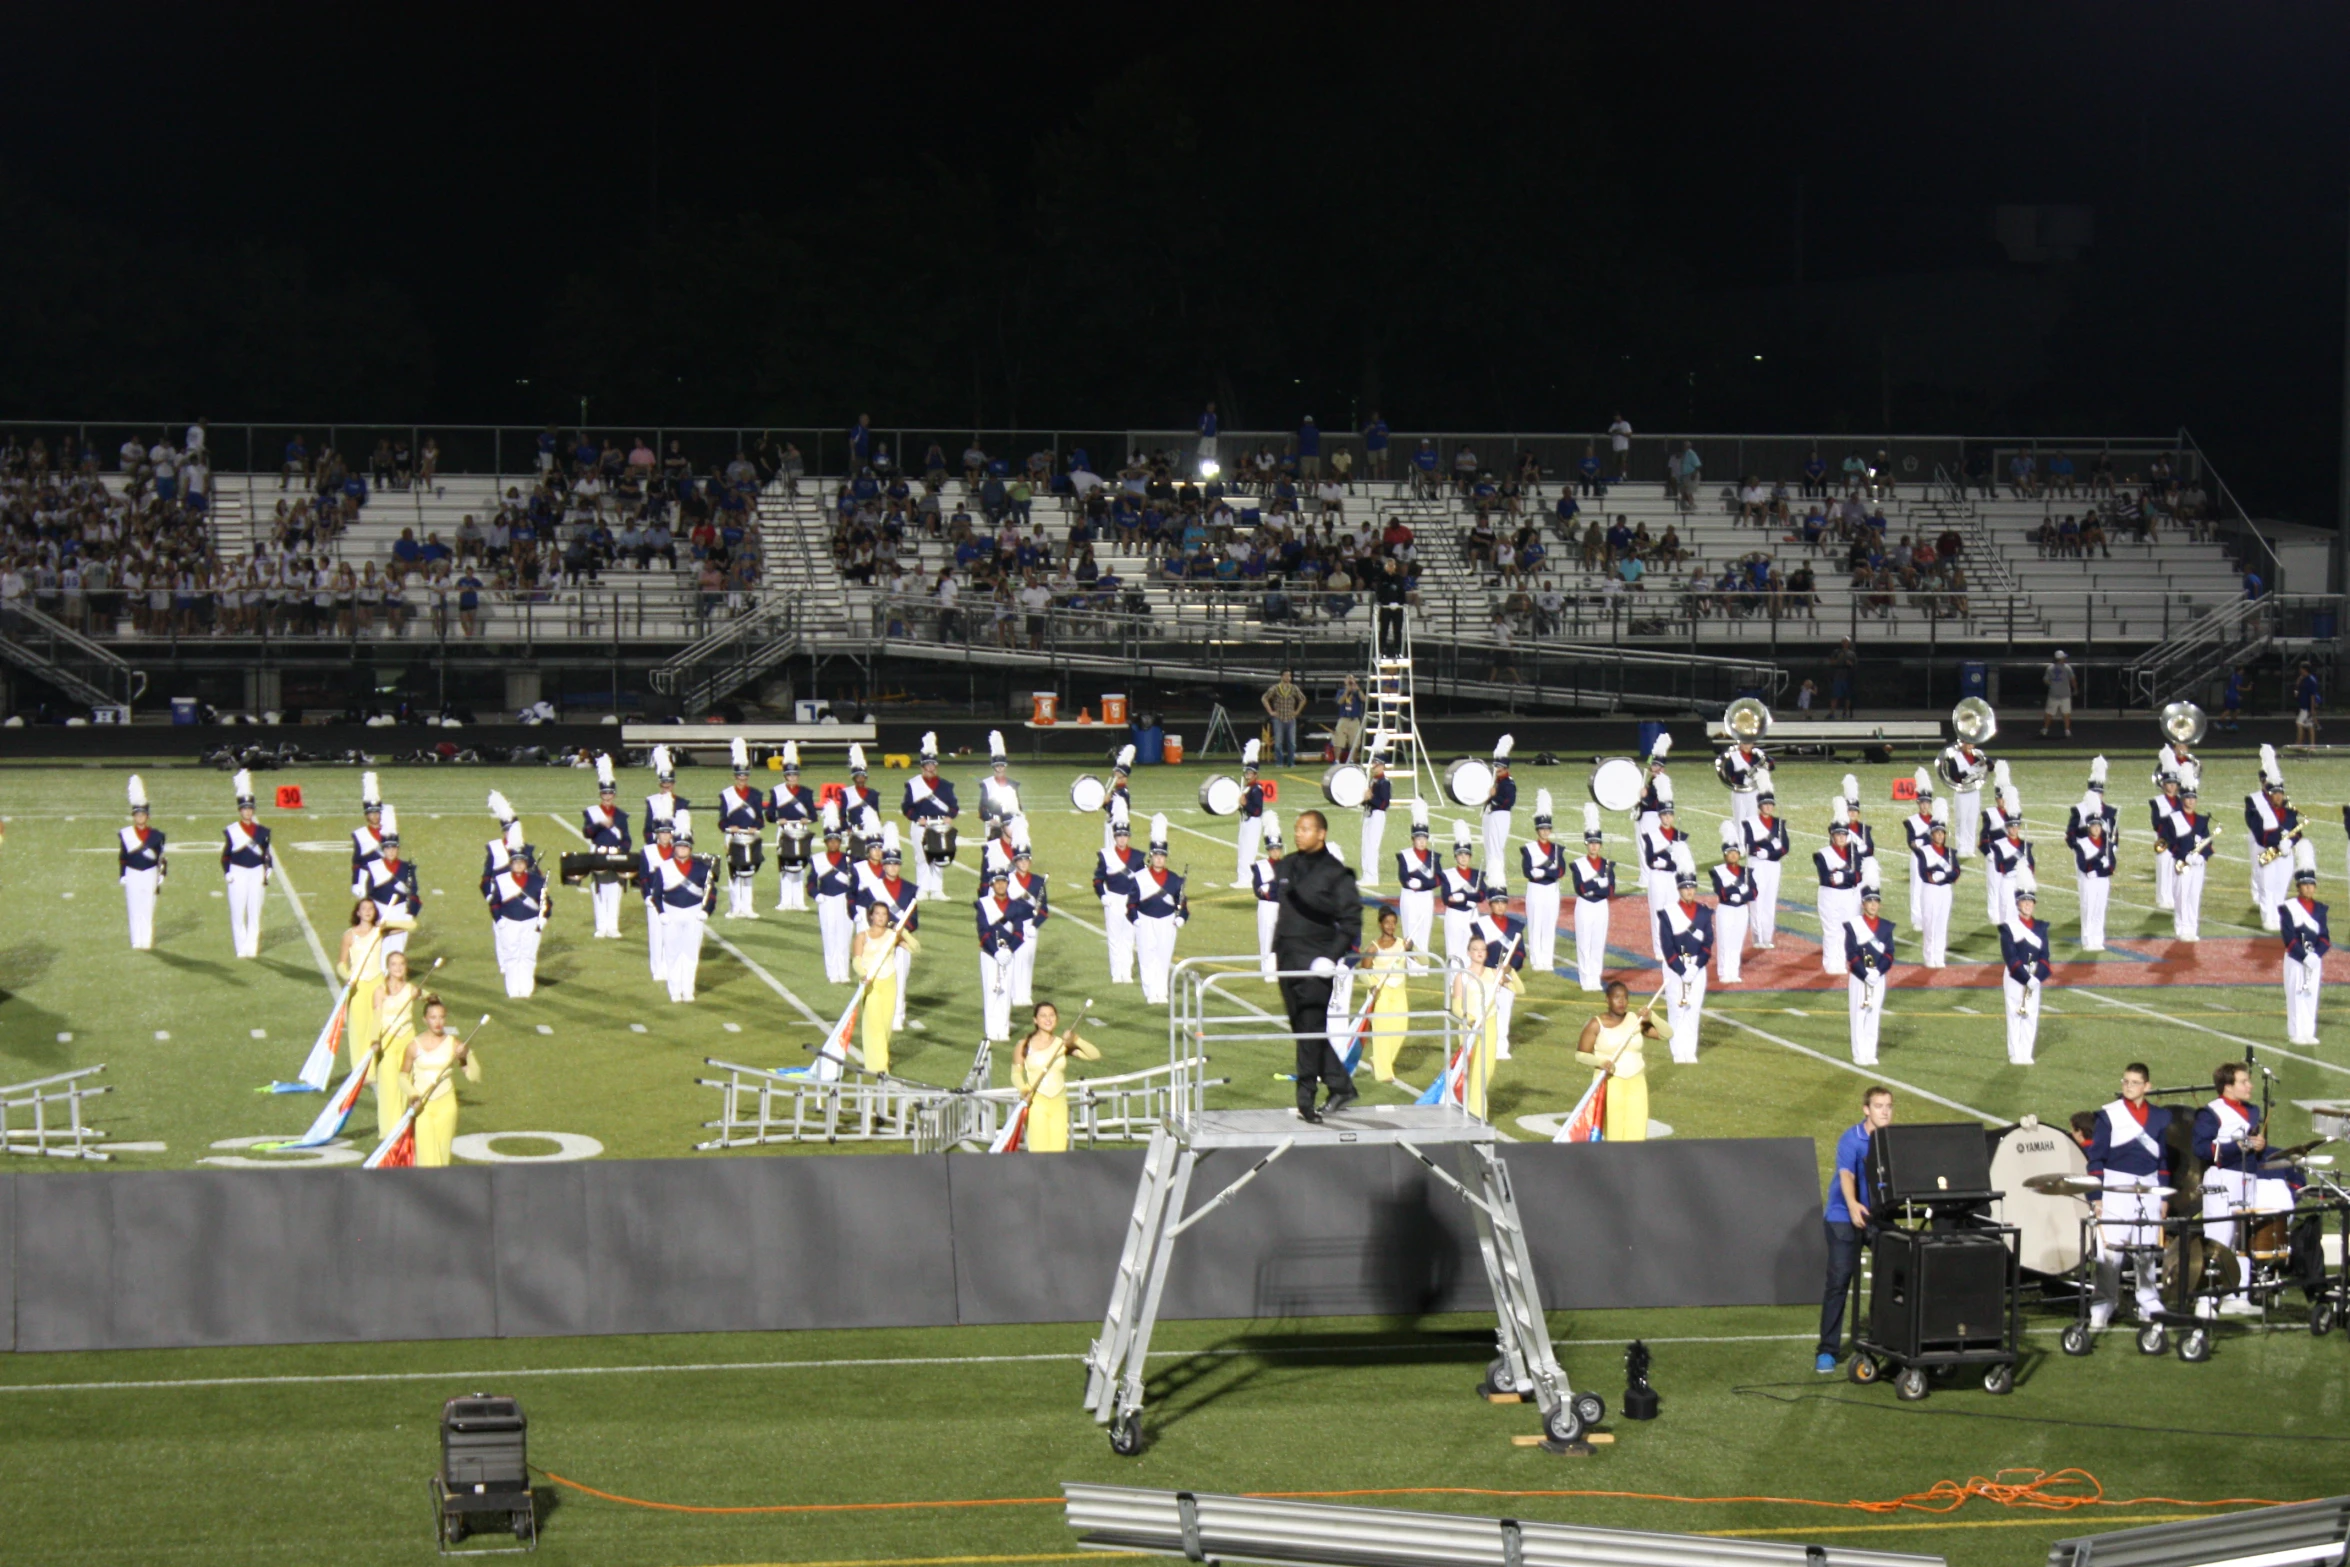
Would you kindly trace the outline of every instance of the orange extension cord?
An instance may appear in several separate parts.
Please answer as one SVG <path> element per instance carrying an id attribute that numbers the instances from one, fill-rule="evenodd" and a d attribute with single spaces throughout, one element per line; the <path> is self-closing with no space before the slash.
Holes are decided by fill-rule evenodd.
<path id="1" fill-rule="evenodd" d="M 1940 1480 L 1927 1490 L 1885 1500 L 1827 1500 L 1756 1495 L 1691 1496 L 1594 1489 L 1522 1490 L 1432 1486 L 1316 1491 L 1243 1492 L 1257 1499 L 1340 1499 L 1443 1495 L 1506 1498 L 1564 1498 L 1615 1499 L 1684 1504 L 1784 1505 L 1885 1514 L 1906 1511 L 1949 1514 L 1976 1497 L 2007 1507 L 2058 1512 L 2087 1508 L 2163 1505 L 2187 1508 L 2288 1505 L 2273 1499 L 2241 1497 L 2195 1500 L 2158 1496 L 2108 1498 L 2094 1475 L 2074 1467 L 2053 1472 L 2018 1468 L 1964 1481 Z M 646 1500 L 613 1493 L 540 1469 L 549 1481 L 590 1496 L 628 1506 L 688 1514 L 802 1514 L 1062 1505 L 1062 1496 L 750 1506 L 696 1506 Z"/>

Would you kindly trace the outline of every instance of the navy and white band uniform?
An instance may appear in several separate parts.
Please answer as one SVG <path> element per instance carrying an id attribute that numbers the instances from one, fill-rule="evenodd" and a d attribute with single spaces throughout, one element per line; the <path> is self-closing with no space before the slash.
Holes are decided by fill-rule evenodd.
<path id="1" fill-rule="evenodd" d="M 767 794 L 750 783 L 746 759 L 738 757 L 734 781 L 720 793 L 719 824 L 727 858 L 728 918 L 755 918 L 755 876 L 763 861 L 764 829 L 772 810 Z"/>
<path id="2" fill-rule="evenodd" d="M 1552 801 L 1547 788 L 1537 793 L 1533 840 L 1519 848 L 1519 874 L 1523 887 L 1526 931 L 1525 956 L 1536 972 L 1546 974 L 1553 972 L 1561 890 L 1567 871 L 1567 851 L 1555 841 Z"/>
<path id="3" fill-rule="evenodd" d="M 2235 1211 L 2247 1208 L 2269 1212 L 2293 1208 L 2295 1197 L 2287 1181 L 2258 1174 L 2267 1149 L 2261 1109 L 2250 1097 L 2251 1075 L 2242 1062 L 2231 1062 L 2214 1071 L 2214 1080 L 2221 1093 L 2196 1111 L 2192 1129 L 2192 1152 L 2203 1164 L 2204 1231 L 2206 1239 L 2242 1253 Z M 2247 1310 L 2248 1300 L 2241 1290 L 2219 1308 L 2232 1314 Z M 2230 1087 L 2247 1097 L 2237 1098 L 2230 1094 Z"/>
<path id="4" fill-rule="evenodd" d="M 2297 863 L 2295 895 L 2282 905 L 2280 912 L 2284 949 L 2282 969 L 2286 1003 L 2288 1044 L 2302 1046 L 2318 1045 L 2318 1017 L 2323 975 L 2323 958 L 2331 950 L 2327 905 L 2316 900 L 2315 845 L 2305 842 L 2296 846 Z"/>
<path id="5" fill-rule="evenodd" d="M 1029 908 L 1009 893 L 1009 869 L 1000 869 L 974 901 L 985 1037 L 992 1042 L 1009 1043 L 1011 1008 L 1011 970 L 1026 936 Z"/>
<path id="6" fill-rule="evenodd" d="M 866 760 L 862 745 L 853 743 L 849 748 L 850 780 L 844 787 L 838 802 L 842 827 L 853 837 L 865 836 L 868 821 L 878 824 L 883 804 L 879 792 L 868 785 Z M 856 857 L 862 863 L 862 853 Z"/>
<path id="7" fill-rule="evenodd" d="M 1920 963 L 1929 971 L 1946 967 L 1948 938 L 1956 885 L 1964 871 L 1960 855 L 1950 842 L 1949 803 L 1937 798 L 1925 841 L 1913 844 L 1911 851 L 1911 881 L 1919 900 L 1921 917 L 1917 927 L 1921 944 Z"/>
<path id="8" fill-rule="evenodd" d="M 1569 863 L 1569 875 L 1574 894 L 1574 938 L 1578 985 L 1582 991 L 1596 993 L 1604 991 L 1604 970 L 1610 933 L 1611 902 L 1616 890 L 1615 865 L 1604 857 L 1604 838 L 1597 804 L 1584 804 L 1584 853 Z"/>
<path id="9" fill-rule="evenodd" d="M 692 802 L 676 794 L 672 776 L 664 770 L 658 773 L 656 790 L 646 798 L 640 837 L 643 842 L 651 843 L 656 835 L 656 823 L 672 819 L 678 810 L 690 810 Z M 656 747 L 657 767 L 666 769 L 668 757 L 666 747 Z"/>
<path id="10" fill-rule="evenodd" d="M 2167 773 L 2159 775 L 2158 791 L 2149 801 L 2150 824 L 2158 846 L 2169 843 L 2173 836 L 2172 830 L 2182 809 L 2179 776 Z M 2169 854 L 2158 854 L 2156 861 L 2155 906 L 2160 911 L 2172 913 L 2175 909 L 2176 865 Z"/>
<path id="11" fill-rule="evenodd" d="M 1103 802 L 1103 830 L 1102 845 L 1104 852 L 1111 849 L 1115 824 L 1121 820 L 1131 824 L 1132 808 L 1130 778 L 1136 755 L 1136 746 L 1128 744 L 1121 747 L 1116 759 L 1110 783 Z"/>
<path id="12" fill-rule="evenodd" d="M 1858 913 L 1864 855 L 1850 834 L 1847 802 L 1840 797 L 1832 800 L 1829 843 L 1812 854 L 1818 884 L 1817 905 L 1822 935 L 1822 964 L 1826 974 L 1842 977 L 1849 972 L 1844 948 L 1850 922 Z"/>
<path id="13" fill-rule="evenodd" d="M 387 926 L 381 949 L 385 955 L 405 949 L 414 923 L 421 910 L 421 895 L 416 864 L 398 856 L 399 838 L 395 811 L 387 804 L 383 814 L 383 853 L 370 864 L 367 896 L 377 907 L 379 922 Z"/>
<path id="14" fill-rule="evenodd" d="M 938 776 L 938 762 L 934 738 L 926 733 L 920 773 L 906 783 L 900 811 L 912 828 L 918 869 L 917 883 L 922 897 L 936 901 L 945 899 L 943 862 L 934 863 L 928 845 L 930 827 L 951 822 L 961 814 L 952 783 Z"/>
<path id="15" fill-rule="evenodd" d="M 1020 810 L 1018 787 L 1008 776 L 1008 759 L 1000 732 L 990 731 L 990 773 L 979 785 L 979 811 L 983 832 L 992 834 Z"/>
<path id="16" fill-rule="evenodd" d="M 1952 746 L 1964 771 L 1962 775 L 1976 778 L 1977 782 L 1952 784 L 1951 801 L 1954 850 L 1962 860 L 1979 852 L 1981 832 L 1981 804 L 1983 792 L 1980 773 L 1984 760 L 1983 753 L 1962 741 Z"/>
<path id="17" fill-rule="evenodd" d="M 2136 1304 L 2142 1322 L 2161 1320 L 2160 1261 L 2167 1199 L 2157 1190 L 2172 1185 L 2168 1136 L 2173 1112 L 2146 1101 L 2147 1069 L 2133 1062 L 2124 1073 L 2125 1094 L 2099 1108 L 2087 1153 L 2088 1173 L 2105 1187 L 2096 1205 L 2096 1301 L 2092 1306 L 2091 1327 L 2101 1332 L 2109 1323 L 2118 1299 L 2121 1266 L 2126 1258 L 2134 1263 Z"/>
<path id="18" fill-rule="evenodd" d="M 1707 969 L 1717 944 L 1713 910 L 1696 900 L 1697 881 L 1693 851 L 1684 843 L 1677 844 L 1674 870 L 1653 872 L 1658 877 L 1671 876 L 1675 884 L 1675 897 L 1655 918 L 1660 959 L 1667 974 L 1664 982 L 1670 1027 L 1670 1054 L 1675 1063 L 1694 1063 L 1697 1059 L 1702 1012 L 1707 984 Z"/>
<path id="19" fill-rule="evenodd" d="M 1988 914 L 1993 923 L 2004 923 L 2014 916 L 2014 888 L 2024 872 L 2038 873 L 2034 847 L 2022 836 L 2025 826 L 2012 787 L 2002 811 L 2003 827 L 1998 835 L 1987 840 L 1985 848 L 1986 880 L 1990 885 Z"/>
<path id="20" fill-rule="evenodd" d="M 1777 815 L 1775 796 L 1767 780 L 1756 798 L 1756 818 L 1741 825 L 1747 867 L 1755 882 L 1756 894 L 1749 922 L 1749 942 L 1757 950 L 1771 950 L 1775 944 L 1775 917 L 1784 865 L 1792 850 L 1785 820 Z"/>
<path id="21" fill-rule="evenodd" d="M 2160 860 L 2172 870 L 2174 938 L 2183 941 L 2199 941 L 2200 908 L 2217 834 L 2210 816 L 2198 812 L 2199 797 L 2191 782 L 2181 789 L 2177 809 L 2163 818 Z"/>
<path id="22" fill-rule="evenodd" d="M 2080 817 L 2080 826 L 2068 833 L 2075 868 L 2081 923 L 2079 943 L 2083 951 L 2103 951 L 2106 914 L 2116 862 L 2114 836 L 2103 814 L 2091 813 Z"/>
<path id="23" fill-rule="evenodd" d="M 1914 931 L 1923 929 L 1922 885 L 1915 872 L 1915 851 L 1930 835 L 1934 797 L 1931 770 L 1921 767 L 1914 773 L 1915 810 L 1901 820 L 1906 846 L 1905 864 L 1912 871 L 1908 881 L 1908 925 Z"/>
<path id="24" fill-rule="evenodd" d="M 2007 835 L 2008 802 L 2018 798 L 2009 777 L 2008 764 L 2003 760 L 1994 764 L 1993 783 L 1979 821 L 1974 851 L 1985 860 L 1986 918 L 1995 925 L 2006 917 L 2000 905 L 2004 890 L 2000 870 L 1992 855 L 1992 844 Z"/>
<path id="25" fill-rule="evenodd" d="M 666 983 L 672 1003 L 690 1003 L 696 999 L 700 955 L 709 912 L 717 894 L 715 858 L 693 853 L 690 812 L 679 809 L 674 857 L 662 864 L 661 892 L 665 928 Z"/>
<path id="26" fill-rule="evenodd" d="M 1237 858 L 1233 889 L 1244 889 L 1250 886 L 1251 869 L 1260 852 L 1265 796 L 1259 777 L 1260 742 L 1252 739 L 1243 744 L 1243 785 L 1236 842 Z"/>
<path id="27" fill-rule="evenodd" d="M 1481 864 L 1490 878 L 1499 879 L 1505 874 L 1507 850 L 1517 796 L 1516 784 L 1510 773 L 1510 752 L 1514 738 L 1505 734 L 1497 744 L 1492 762 L 1495 778 L 1484 808 L 1481 822 L 1484 854 Z"/>
<path id="28" fill-rule="evenodd" d="M 531 861 L 519 853 L 521 846 L 519 823 L 509 838 L 510 861 L 493 880 L 490 904 L 495 957 L 509 998 L 528 998 L 535 992 L 535 969 L 542 932 L 550 911 L 545 878 Z"/>
<path id="29" fill-rule="evenodd" d="M 2291 840 L 2300 823 L 2298 812 L 2287 802 L 2282 775 L 2274 766 L 2272 746 L 2262 746 L 2262 788 L 2246 798 L 2245 814 L 2253 869 L 2254 898 L 2263 929 L 2273 931 L 2279 928 L 2278 910 L 2287 896 L 2291 881 Z"/>
<path id="30" fill-rule="evenodd" d="M 125 890 L 130 947 L 134 950 L 151 950 L 153 946 L 154 911 L 159 887 L 168 872 L 165 831 L 151 826 L 149 804 L 141 779 L 134 774 L 127 785 L 132 821 L 118 833 L 118 880 Z"/>
<path id="31" fill-rule="evenodd" d="M 1476 843 L 1465 823 L 1455 820 L 1452 864 L 1441 873 L 1440 886 L 1447 963 L 1465 957 L 1467 944 L 1484 878 L 1474 865 Z"/>
<path id="32" fill-rule="evenodd" d="M 907 934 L 919 936 L 919 883 L 903 875 L 905 846 L 897 839 L 895 824 L 881 824 L 878 831 L 868 831 L 866 860 L 855 877 L 850 913 L 852 931 L 866 922 L 865 910 L 875 903 L 885 903 L 893 909 L 891 919 L 900 921 L 899 928 Z M 893 952 L 897 971 L 897 992 L 892 1028 L 902 1030 L 907 1026 L 907 993 L 910 987 L 911 952 L 903 942 L 895 944 Z M 893 887 L 889 878 L 893 872 L 898 877 Z"/>
<path id="33" fill-rule="evenodd" d="M 1888 977 L 1894 966 L 1895 926 L 1881 914 L 1881 888 L 1871 885 L 1862 889 L 1859 913 L 1849 921 L 1845 938 L 1852 1059 L 1856 1065 L 1873 1065 L 1877 1063 L 1879 1036 Z"/>
<path id="34" fill-rule="evenodd" d="M 582 811 L 582 834 L 591 852 L 634 858 L 629 819 L 616 805 L 615 788 L 610 782 L 600 782 L 598 803 Z M 601 871 L 592 874 L 589 881 L 595 938 L 614 939 L 620 938 L 621 873 Z M 610 762 L 608 757 L 599 758 L 600 777 L 609 777 Z"/>
<path id="35" fill-rule="evenodd" d="M 647 923 L 648 966 L 652 979 L 665 985 L 668 976 L 666 907 L 663 891 L 664 872 L 674 852 L 674 813 L 647 818 L 650 829 L 636 857 L 636 886 L 645 907 Z"/>
<path id="36" fill-rule="evenodd" d="M 1444 869 L 1431 843 L 1424 803 L 1415 800 L 1410 845 L 1397 853 L 1399 932 L 1408 945 L 1421 952 L 1430 952 L 1436 908 L 1443 881 Z"/>
<path id="37" fill-rule="evenodd" d="M 1677 898 L 1676 877 L 1678 866 L 1677 846 L 1682 842 L 1668 780 L 1647 834 L 1641 845 L 1643 863 L 1647 871 L 1648 932 L 1654 958 L 1661 962 L 1664 957 L 1657 919 Z"/>
<path id="38" fill-rule="evenodd" d="M 1999 925 L 2003 970 L 2002 988 L 2010 1064 L 2027 1065 L 2033 1063 L 2043 984 L 2052 976 L 2049 922 L 2036 918 L 2036 883 L 2028 872 L 2021 876 L 2012 896 L 2010 916 Z"/>
<path id="39" fill-rule="evenodd" d="M 1386 821 L 1393 797 L 1393 782 L 1387 777 L 1384 761 L 1375 755 L 1369 764 L 1371 774 L 1363 807 L 1359 884 L 1364 887 L 1377 886 L 1378 868 L 1382 859 Z"/>
<path id="40" fill-rule="evenodd" d="M 850 953 L 852 933 L 850 909 L 855 890 L 857 867 L 842 848 L 843 836 L 833 808 L 825 809 L 822 843 L 804 874 L 806 891 L 814 900 L 828 983 L 839 985 L 851 984 Z"/>
<path id="41" fill-rule="evenodd" d="M 1250 868 L 1261 979 L 1266 983 L 1278 983 L 1273 947 L 1273 937 L 1279 909 L 1282 848 L 1278 815 L 1268 815 L 1264 820 L 1259 857 Z"/>
<path id="42" fill-rule="evenodd" d="M 1147 855 L 1131 846 L 1129 821 L 1122 816 L 1112 826 L 1112 844 L 1098 855 L 1092 881 L 1094 895 L 1103 907 L 1111 981 L 1115 985 L 1133 983 L 1135 951 L 1131 909 L 1136 896 L 1135 877 L 1146 868 Z"/>
<path id="43" fill-rule="evenodd" d="M 368 882 L 368 866 L 381 855 L 381 799 L 377 775 L 367 771 L 362 778 L 362 804 L 364 824 L 352 830 L 351 891 L 354 899 L 365 897 Z"/>
<path id="44" fill-rule="evenodd" d="M 1714 918 L 1716 978 L 1723 984 L 1741 983 L 1742 956 L 1758 891 L 1754 876 L 1744 862 L 1744 826 L 1726 818 L 1721 825 L 1722 860 L 1708 870 L 1715 898 Z"/>
<path id="45" fill-rule="evenodd" d="M 820 810 L 816 792 L 800 782 L 795 745 L 787 752 L 783 783 L 769 798 L 768 820 L 777 826 L 776 848 L 780 872 L 777 912 L 806 911 L 811 881 L 808 862 L 815 858 Z"/>
<path id="46" fill-rule="evenodd" d="M 1189 916 L 1183 876 L 1166 867 L 1167 843 L 1163 816 L 1154 816 L 1148 857 L 1144 868 L 1133 877 L 1134 889 L 1130 909 L 1144 1002 L 1154 1005 L 1166 1004 L 1177 931 Z"/>
<path id="47" fill-rule="evenodd" d="M 1750 744 L 1733 744 L 1723 755 L 1722 767 L 1730 790 L 1730 821 L 1741 828 L 1756 819 L 1758 791 L 1769 776 L 1770 765 L 1766 754 Z"/>
<path id="48" fill-rule="evenodd" d="M 249 773 L 241 771 L 235 775 L 238 819 L 224 828 L 221 860 L 235 953 L 238 958 L 256 958 L 259 953 L 263 898 L 274 863 L 269 827 L 257 823 Z"/>
<path id="49" fill-rule="evenodd" d="M 1848 808 L 1848 823 L 1851 839 L 1863 860 L 1876 858 L 1877 852 L 1872 828 L 1863 820 L 1863 809 L 1859 793 L 1857 775 L 1847 773 L 1843 779 L 1844 798 Z"/>
<path id="50" fill-rule="evenodd" d="M 1011 976 L 1011 1004 L 1014 1008 L 1033 1007 L 1033 985 L 1043 927 L 1051 917 L 1048 876 L 1034 869 L 1026 819 L 1021 817 L 1014 820 L 1015 850 L 1008 887 L 1013 897 L 1027 909 L 1022 941 L 1016 953 Z"/>
<path id="51" fill-rule="evenodd" d="M 1494 1018 L 1497 1060 L 1511 1060 L 1510 1026 L 1516 992 L 1507 981 L 1510 974 L 1522 975 L 1528 961 L 1523 923 L 1508 916 L 1506 887 L 1490 882 L 1480 889 L 1479 914 L 1472 924 L 1471 939 L 1483 943 L 1483 967 L 1494 972 Z"/>
<path id="52" fill-rule="evenodd" d="M 1641 795 L 1634 808 L 1632 822 L 1635 845 L 1644 849 L 1647 835 L 1663 800 L 1669 797 L 1671 788 L 1666 770 L 1666 759 L 1670 753 L 1671 739 L 1669 733 L 1660 733 L 1648 757 L 1648 776 Z M 1646 893 L 1650 885 L 1644 851 L 1640 856 L 1640 872 L 1636 889 Z"/>

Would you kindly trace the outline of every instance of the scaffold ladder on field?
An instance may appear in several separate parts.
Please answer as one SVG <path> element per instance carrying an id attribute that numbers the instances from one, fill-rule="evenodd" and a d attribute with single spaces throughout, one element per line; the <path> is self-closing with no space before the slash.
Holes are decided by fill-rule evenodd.
<path id="1" fill-rule="evenodd" d="M 1432 813 L 1447 804 L 1436 762 L 1428 753 L 1417 724 L 1410 607 L 1402 605 L 1396 652 L 1383 652 L 1379 625 L 1375 615 L 1366 696 L 1367 755 L 1386 758 L 1394 798 L 1391 808 L 1409 810 L 1408 800 L 1423 799 Z"/>

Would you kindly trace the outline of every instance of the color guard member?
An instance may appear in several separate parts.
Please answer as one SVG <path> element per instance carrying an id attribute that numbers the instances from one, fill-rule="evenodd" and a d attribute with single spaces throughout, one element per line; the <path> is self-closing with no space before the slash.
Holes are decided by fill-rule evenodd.
<path id="1" fill-rule="evenodd" d="M 1853 1062 L 1859 1065 L 1876 1065 L 1888 979 L 1895 962 L 1895 929 L 1882 915 L 1881 871 L 1874 857 L 1864 861 L 1857 917 L 1849 921 L 1845 941 L 1848 970 L 1848 1008 Z"/>
<path id="2" fill-rule="evenodd" d="M 224 829 L 221 861 L 235 954 L 240 959 L 256 958 L 259 953 L 264 895 L 274 867 L 270 828 L 257 822 L 257 805 L 249 772 L 241 769 L 232 778 L 238 817 Z"/>
<path id="3" fill-rule="evenodd" d="M 2036 878 L 2027 866 L 2015 874 L 2009 916 L 2000 926 L 2008 1058 L 2011 1064 L 2030 1065 L 2034 1060 L 2043 985 L 2052 975 L 2049 922 L 2036 918 L 2037 896 Z"/>
<path id="4" fill-rule="evenodd" d="M 1567 854 L 1554 840 L 1553 800 L 1548 789 L 1537 790 L 1533 823 L 1534 840 L 1520 848 L 1521 873 L 1524 884 L 1527 959 L 1537 973 L 1553 973 L 1561 888 L 1567 874 Z"/>
<path id="5" fill-rule="evenodd" d="M 140 776 L 133 774 L 126 785 L 131 824 L 120 830 L 118 848 L 118 879 L 125 892 L 131 950 L 152 950 L 154 919 L 158 891 L 168 871 L 165 852 L 166 834 L 150 825 L 149 800 Z"/>

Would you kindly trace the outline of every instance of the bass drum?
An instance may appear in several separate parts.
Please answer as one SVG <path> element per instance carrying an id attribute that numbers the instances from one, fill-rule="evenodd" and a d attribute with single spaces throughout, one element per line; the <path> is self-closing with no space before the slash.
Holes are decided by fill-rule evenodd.
<path id="1" fill-rule="evenodd" d="M 2045 1175 L 2087 1176 L 2087 1155 L 2068 1133 L 2046 1123 L 2032 1127 L 2015 1126 L 1997 1135 L 1990 1158 L 1991 1187 L 2006 1194 L 1991 1206 L 1992 1222 L 2018 1227 L 2018 1262 L 2023 1269 L 2050 1276 L 2068 1273 L 2079 1265 L 2083 1257 L 2082 1223 L 2090 1214 L 2090 1204 L 2081 1197 L 2032 1191 L 2023 1184 L 2030 1177 Z"/>
<path id="2" fill-rule="evenodd" d="M 1369 797 L 1370 781 L 1367 769 L 1351 762 L 1341 762 L 1326 768 L 1321 779 L 1321 789 L 1326 801 L 1334 807 L 1348 810 L 1359 809 Z"/>
<path id="3" fill-rule="evenodd" d="M 1444 778 L 1446 794 L 1458 805 L 1469 808 L 1481 807 L 1491 799 L 1496 776 L 1492 764 L 1483 758 L 1469 757 L 1455 760 L 1446 767 Z"/>
<path id="4" fill-rule="evenodd" d="M 1101 810 L 1107 802 L 1109 792 L 1106 783 L 1096 775 L 1082 773 L 1072 781 L 1069 796 L 1073 808 L 1080 812 L 1089 813 Z"/>
<path id="5" fill-rule="evenodd" d="M 1213 817 L 1232 817 L 1238 814 L 1244 802 L 1244 786 L 1230 775 L 1212 774 L 1200 786 L 1198 797 L 1201 808 Z"/>
<path id="6" fill-rule="evenodd" d="M 1632 758 L 1617 757 L 1602 760 L 1595 767 L 1590 780 L 1589 791 L 1593 800 L 1604 810 L 1612 812 L 1630 812 L 1638 805 L 1645 788 L 1646 774 L 1641 764 Z"/>

